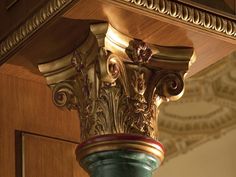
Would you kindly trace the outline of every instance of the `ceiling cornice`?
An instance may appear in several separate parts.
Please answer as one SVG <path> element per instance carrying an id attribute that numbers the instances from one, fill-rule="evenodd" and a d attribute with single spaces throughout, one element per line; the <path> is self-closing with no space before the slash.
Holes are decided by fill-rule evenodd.
<path id="1" fill-rule="evenodd" d="M 37 11 L 31 16 L 21 25 L 17 28 L 9 35 L 3 40 L 0 43 L 0 65 L 4 63 L 6 61 L 6 57 L 9 55 L 24 42 L 29 38 L 42 27 L 54 17 L 63 11 L 64 9 L 78 0 L 49 0 L 46 4 Z"/>
<path id="2" fill-rule="evenodd" d="M 191 28 L 199 30 L 202 32 L 207 33 L 213 34 L 218 37 L 228 40 L 233 43 L 235 43 L 236 35 L 236 20 L 232 17 L 206 10 L 196 7 L 192 5 L 177 1 L 163 0 L 153 0 L 149 1 L 145 0 L 107 0 L 105 1 L 117 5 L 117 7 L 123 7 L 131 11 L 136 11 L 150 17 L 155 18 L 159 20 L 163 19 L 169 23 L 173 22 L 177 25 L 183 24 Z M 0 42 L 0 64 L 4 63 L 11 54 L 24 42 L 28 39 L 37 31 L 42 27 L 54 17 L 66 10 L 69 6 L 79 1 L 77 0 L 49 0 L 48 2 L 31 16 L 21 25 L 17 28 L 9 35 L 5 39 Z"/>
<path id="3" fill-rule="evenodd" d="M 171 20 L 180 23 L 185 24 L 203 32 L 209 32 L 225 38 L 225 37 L 234 41 L 236 38 L 236 19 L 230 15 L 228 16 L 224 14 L 218 13 L 220 12 L 215 12 L 209 9 L 205 9 L 195 6 L 191 4 L 172 0 L 106 0 L 106 1 L 121 5 L 127 8 L 128 6 L 132 10 L 138 11 L 142 11 L 142 13 L 153 18 L 160 19 L 162 16 L 164 20 Z"/>

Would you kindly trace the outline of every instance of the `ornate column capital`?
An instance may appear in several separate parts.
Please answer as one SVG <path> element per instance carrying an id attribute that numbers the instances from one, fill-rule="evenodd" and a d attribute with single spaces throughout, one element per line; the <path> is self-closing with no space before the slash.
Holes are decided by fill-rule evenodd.
<path id="1" fill-rule="evenodd" d="M 183 79 L 194 56 L 193 48 L 183 47 L 166 47 L 148 44 L 140 40 L 131 38 L 118 32 L 110 25 L 105 23 L 91 25 L 89 34 L 85 42 L 74 51 L 66 56 L 51 62 L 39 65 L 39 70 L 45 75 L 48 85 L 53 89 L 53 100 L 56 106 L 71 109 L 78 109 L 81 123 L 81 135 L 82 140 L 86 140 L 92 137 L 100 135 L 121 133 L 142 135 L 157 139 L 158 135 L 157 125 L 158 109 L 159 104 L 163 101 L 175 100 L 182 96 L 184 85 Z"/>
<path id="2" fill-rule="evenodd" d="M 64 107 L 78 110 L 79 114 L 81 129 L 81 138 L 84 143 L 78 147 L 77 153 L 78 159 L 89 173 L 92 174 L 99 168 L 90 169 L 91 159 L 102 163 L 100 156 L 102 152 L 109 152 L 101 155 L 107 158 L 111 158 L 116 162 L 127 158 L 127 165 L 131 165 L 136 170 L 138 169 L 132 165 L 132 159 L 137 156 L 131 154 L 135 151 L 153 156 L 156 160 L 150 161 L 146 164 L 142 163 L 142 159 L 136 159 L 142 166 L 149 165 L 151 170 L 143 171 L 138 174 L 150 173 L 161 163 L 164 157 L 164 151 L 158 140 L 158 107 L 163 101 L 176 100 L 182 96 L 184 89 L 184 77 L 191 63 L 194 59 L 194 52 L 192 48 L 184 47 L 165 47 L 146 43 L 141 40 L 132 38 L 120 33 L 107 23 L 92 24 L 86 41 L 74 51 L 68 55 L 48 63 L 40 64 L 39 69 L 47 79 L 47 83 L 51 88 L 53 92 L 53 101 L 57 107 Z M 119 164 L 113 165 L 115 171 L 121 168 Z M 114 152 L 114 158 L 110 155 L 110 151 Z M 128 152 L 118 153 L 122 149 Z M 97 172 L 101 174 L 107 176 L 102 172 Z M 155 163 L 155 165 L 150 165 L 151 163 Z M 130 155 L 129 151 L 133 151 Z M 149 159 L 148 155 L 145 159 Z"/>

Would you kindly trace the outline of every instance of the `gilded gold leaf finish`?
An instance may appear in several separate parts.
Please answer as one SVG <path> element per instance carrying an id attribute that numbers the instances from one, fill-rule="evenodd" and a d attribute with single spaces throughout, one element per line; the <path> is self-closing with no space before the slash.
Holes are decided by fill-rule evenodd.
<path id="1" fill-rule="evenodd" d="M 130 42 L 131 44 L 131 53 L 130 57 L 133 62 L 136 63 L 146 63 L 150 60 L 152 55 L 152 51 L 145 42 L 144 42 L 140 40 L 135 40 Z"/>
<path id="2" fill-rule="evenodd" d="M 77 99 L 75 95 L 74 96 L 74 91 L 72 86 L 71 83 L 69 83 L 63 82 L 63 83 L 53 86 L 52 85 L 53 91 L 53 100 L 55 105 L 59 107 L 65 107 L 70 110 L 72 109 L 76 109 L 77 105 Z"/>
<path id="3" fill-rule="evenodd" d="M 54 102 L 59 107 L 64 106 L 70 109 L 78 109 L 81 125 L 81 137 L 83 141 L 95 136 L 110 134 L 118 134 L 122 133 L 148 136 L 154 139 L 158 139 L 158 107 L 162 101 L 175 100 L 179 98 L 184 90 L 183 77 L 187 70 L 182 70 L 176 66 L 174 70 L 160 67 L 157 67 L 159 56 L 168 55 L 166 65 L 167 67 L 169 63 L 178 66 L 181 61 L 184 66 L 188 67 L 188 63 L 194 54 L 192 48 L 168 48 L 157 46 L 150 48 L 148 44 L 140 40 L 132 39 L 120 33 L 105 23 L 91 26 L 91 32 L 88 36 L 87 40 L 72 53 L 59 60 L 62 64 L 57 68 L 54 61 L 50 63 L 39 65 L 39 69 L 45 76 L 50 86 L 53 88 Z M 184 51 L 181 60 L 175 54 L 180 51 Z M 160 53 L 164 49 L 165 53 Z"/>

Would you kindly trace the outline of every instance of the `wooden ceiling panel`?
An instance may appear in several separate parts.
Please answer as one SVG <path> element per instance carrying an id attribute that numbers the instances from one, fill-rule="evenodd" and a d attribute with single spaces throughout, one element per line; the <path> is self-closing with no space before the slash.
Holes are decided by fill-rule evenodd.
<path id="1" fill-rule="evenodd" d="M 194 47 L 196 54 L 197 60 L 190 70 L 188 76 L 191 76 L 200 71 L 236 50 L 236 41 L 224 39 L 203 31 L 194 29 L 190 26 L 175 22 L 171 23 L 167 20 L 163 20 L 164 18 L 156 15 L 155 18 L 146 12 L 141 13 L 131 8 L 125 8 L 116 4 L 110 3 L 106 1 L 90 0 L 81 0 L 59 18 L 42 28 L 21 50 L 12 57 L 10 63 L 14 65 L 22 65 L 33 72 L 37 72 L 37 63 L 41 63 L 56 59 L 69 53 L 77 47 L 87 36 L 89 28 L 89 24 L 103 21 L 107 21 L 117 30 L 131 37 L 141 39 L 149 43 L 166 46 L 183 46 Z M 33 67 L 21 62 L 17 62 L 18 58 L 22 58 L 23 57 L 25 61 L 31 62 Z"/>
<path id="2" fill-rule="evenodd" d="M 89 24 L 101 21 L 107 21 L 115 28 L 119 31 L 131 37 L 141 39 L 149 43 L 166 46 L 183 46 L 194 47 L 196 54 L 197 60 L 191 68 L 189 72 L 189 77 L 200 71 L 236 50 L 236 45 L 229 42 L 218 39 L 206 34 L 188 29 L 148 17 L 144 14 L 140 14 L 123 9 L 111 4 L 105 3 L 101 3 L 101 1 L 90 1 L 88 7 L 88 1 L 82 0 L 81 1 L 65 14 L 64 13 L 64 18 L 60 18 L 53 23 L 49 25 L 30 41 L 30 42 L 20 53 L 21 56 L 35 64 L 52 60 L 65 55 L 75 49 L 87 36 L 89 28 Z M 19 54 L 13 57 L 16 61 Z"/>

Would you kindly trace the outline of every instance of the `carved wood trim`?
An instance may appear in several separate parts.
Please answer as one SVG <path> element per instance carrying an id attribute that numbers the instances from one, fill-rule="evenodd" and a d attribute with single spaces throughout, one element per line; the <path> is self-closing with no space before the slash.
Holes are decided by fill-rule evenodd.
<path id="1" fill-rule="evenodd" d="M 176 25 L 188 25 L 185 27 L 191 27 L 196 30 L 200 30 L 200 32 L 209 33 L 236 44 L 236 19 L 231 16 L 227 16 L 204 9 L 199 8 L 190 4 L 172 0 L 105 0 L 108 2 L 116 4 L 124 8 L 141 13 L 156 19 L 165 21 L 169 22 L 175 22 Z"/>
<path id="2" fill-rule="evenodd" d="M 36 12 L 21 25 L 19 27 L 3 40 L 0 43 L 0 65 L 4 63 L 6 61 L 6 57 L 15 51 L 16 48 L 18 47 L 29 38 L 54 17 L 60 13 L 64 10 L 70 5 L 71 5 L 79 0 L 50 0 L 40 9 Z"/>

